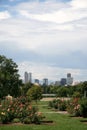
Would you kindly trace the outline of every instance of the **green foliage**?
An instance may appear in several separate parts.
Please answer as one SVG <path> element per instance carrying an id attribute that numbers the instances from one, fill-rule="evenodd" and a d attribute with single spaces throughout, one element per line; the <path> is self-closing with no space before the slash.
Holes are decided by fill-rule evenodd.
<path id="1" fill-rule="evenodd" d="M 67 106 L 67 102 L 63 100 L 58 99 L 54 99 L 54 100 L 49 102 L 49 106 L 53 108 L 58 109 L 60 111 L 65 111 Z"/>
<path id="2" fill-rule="evenodd" d="M 42 115 L 38 114 L 38 110 L 37 107 L 31 105 L 27 98 L 25 97 L 21 97 L 11 100 L 6 100 L 8 99 L 3 100 L 0 106 L 0 119 L 3 124 L 5 124 L 11 122 L 15 120 L 15 118 L 18 119 L 23 123 L 25 123 L 26 118 L 27 119 L 30 120 L 31 123 L 36 123 L 41 121 L 42 119 Z"/>
<path id="3" fill-rule="evenodd" d="M 85 81 L 84 83 L 83 81 L 82 88 L 82 90 L 81 88 L 83 96 L 86 97 L 87 97 L 87 81 Z M 86 96 L 85 94 L 86 92 Z"/>
<path id="4" fill-rule="evenodd" d="M 27 91 L 33 86 L 33 84 L 29 82 L 25 84 L 22 86 L 22 95 L 26 96 Z"/>
<path id="5" fill-rule="evenodd" d="M 74 92 L 73 96 L 72 94 L 73 98 L 81 98 L 81 96 L 80 92 L 76 92 L 78 91 Z"/>
<path id="6" fill-rule="evenodd" d="M 64 87 L 60 87 L 57 92 L 57 96 L 60 97 L 67 97 L 68 93 L 68 88 Z"/>
<path id="7" fill-rule="evenodd" d="M 28 90 L 27 94 L 28 98 L 29 96 L 31 100 L 35 100 L 37 102 L 38 99 L 39 101 L 42 97 L 42 88 L 40 86 L 34 85 Z"/>
<path id="8" fill-rule="evenodd" d="M 78 93 L 80 93 L 80 97 L 87 97 L 87 81 L 85 81 L 85 82 L 77 84 L 78 85 L 70 86 L 61 86 L 49 85 L 46 89 L 47 91 L 46 92 L 51 94 L 53 94 L 51 93 L 56 94 L 56 96 L 61 97 L 73 97 L 73 95 L 76 96 L 73 94 Z"/>
<path id="9" fill-rule="evenodd" d="M 0 54 L 0 98 L 1 98 L 8 95 L 9 94 L 15 97 L 18 97 L 16 96 L 20 95 L 20 86 L 22 83 L 23 82 L 19 79 L 20 75 L 19 77 L 17 66 L 18 67 L 15 62 L 12 61 L 12 59 L 9 59 L 4 56 L 1 56 Z"/>
<path id="10" fill-rule="evenodd" d="M 86 117 L 87 117 L 87 98 L 83 98 L 80 102 L 80 108 L 81 116 Z"/>
<path id="11" fill-rule="evenodd" d="M 69 101 L 68 100 L 67 110 L 70 114 L 74 116 L 78 116 L 87 117 L 87 98 L 82 98 L 82 99 L 78 97 L 78 94 L 74 94 L 77 95 L 72 99 Z"/>
<path id="12" fill-rule="evenodd" d="M 30 124 L 31 122 L 30 118 L 26 117 L 25 119 L 24 117 L 23 123 L 26 124 Z"/>
<path id="13" fill-rule="evenodd" d="M 14 118 L 12 121 L 12 123 L 19 123 L 20 121 L 20 119 L 18 118 Z"/>
<path id="14" fill-rule="evenodd" d="M 67 115 L 52 113 L 54 114 L 46 114 L 48 119 L 53 120 L 53 124 L 50 123 L 41 125 L 16 125 L 18 124 L 14 125 L 8 125 L 0 126 L 0 130 L 87 130 L 87 124 L 83 123 L 79 121 L 81 119 L 77 118 L 74 118 L 70 117 Z"/>

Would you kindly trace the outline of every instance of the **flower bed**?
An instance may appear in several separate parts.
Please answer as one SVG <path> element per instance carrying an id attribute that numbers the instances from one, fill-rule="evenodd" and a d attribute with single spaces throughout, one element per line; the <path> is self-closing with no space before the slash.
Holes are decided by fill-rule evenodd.
<path id="1" fill-rule="evenodd" d="M 81 98 L 83 99 L 77 98 L 73 98 L 73 99 L 69 101 L 67 106 L 67 110 L 71 115 L 76 116 L 87 117 L 87 98 Z"/>
<path id="2" fill-rule="evenodd" d="M 19 122 L 27 124 L 32 123 L 40 124 L 43 118 L 42 113 L 38 112 L 38 108 L 34 106 L 32 106 L 29 100 L 25 97 L 21 97 L 11 100 L 6 99 L 1 102 L 0 107 L 0 122 L 4 124 L 13 122 L 15 123 Z"/>
<path id="3" fill-rule="evenodd" d="M 53 101 L 49 101 L 49 107 L 56 109 L 54 110 L 62 111 L 66 111 L 72 116 L 78 117 L 79 116 L 83 117 L 87 117 L 87 98 L 81 98 L 83 99 L 76 97 L 72 98 L 72 99 L 67 101 L 58 99 L 54 99 Z"/>

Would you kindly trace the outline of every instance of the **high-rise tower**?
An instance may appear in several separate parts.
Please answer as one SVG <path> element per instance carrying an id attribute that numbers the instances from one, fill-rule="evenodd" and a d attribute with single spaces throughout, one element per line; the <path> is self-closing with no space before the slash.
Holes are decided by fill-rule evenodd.
<path id="1" fill-rule="evenodd" d="M 68 87 L 70 85 L 72 85 L 73 81 L 73 77 L 71 77 L 71 73 L 67 73 L 67 83 Z"/>
<path id="2" fill-rule="evenodd" d="M 29 73 L 28 75 L 28 79 L 31 84 L 32 82 L 32 73 Z"/>
<path id="3" fill-rule="evenodd" d="M 28 83 L 28 73 L 26 71 L 24 74 L 24 83 Z"/>

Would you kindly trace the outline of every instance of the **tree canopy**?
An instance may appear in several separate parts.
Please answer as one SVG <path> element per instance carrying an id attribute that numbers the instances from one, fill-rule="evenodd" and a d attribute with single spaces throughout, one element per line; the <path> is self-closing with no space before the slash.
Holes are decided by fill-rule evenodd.
<path id="1" fill-rule="evenodd" d="M 23 82 L 19 79 L 20 75 L 19 76 L 18 71 L 17 67 L 18 67 L 16 63 L 11 59 L 9 59 L 4 56 L 0 55 L 0 98 L 1 98 L 8 95 L 9 94 L 12 96 L 17 97 L 19 95 L 20 91 L 20 86 L 22 83 Z"/>
<path id="2" fill-rule="evenodd" d="M 34 85 L 28 90 L 27 95 L 27 97 L 28 95 L 31 100 L 35 100 L 37 102 L 38 99 L 39 101 L 42 97 L 42 90 L 41 86 Z"/>

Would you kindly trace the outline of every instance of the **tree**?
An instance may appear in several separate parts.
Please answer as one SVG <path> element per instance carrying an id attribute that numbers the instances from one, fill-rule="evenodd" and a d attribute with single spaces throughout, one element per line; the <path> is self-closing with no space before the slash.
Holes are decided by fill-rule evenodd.
<path id="1" fill-rule="evenodd" d="M 24 95 L 25 96 L 27 92 L 33 85 L 32 83 L 28 82 L 29 83 L 25 83 L 22 87 L 22 91 L 21 89 L 22 93 L 21 91 L 22 95 Z"/>
<path id="2" fill-rule="evenodd" d="M 82 88 L 82 92 L 84 97 L 87 97 L 87 81 L 85 81 L 84 83 L 83 81 Z"/>
<path id="3" fill-rule="evenodd" d="M 17 97 L 20 93 L 20 86 L 22 83 L 23 82 L 19 79 L 20 75 L 19 77 L 17 66 L 18 67 L 16 63 L 12 61 L 14 60 L 10 59 L 9 59 L 4 56 L 0 55 L 0 98 L 1 98 L 8 95 L 9 94 L 12 96 Z"/>
<path id="4" fill-rule="evenodd" d="M 60 87 L 57 92 L 57 96 L 60 97 L 67 97 L 69 92 L 68 88 L 64 87 Z"/>
<path id="5" fill-rule="evenodd" d="M 35 100 L 36 102 L 42 98 L 42 90 L 41 86 L 35 85 L 34 85 L 28 90 L 27 95 L 31 100 Z"/>

